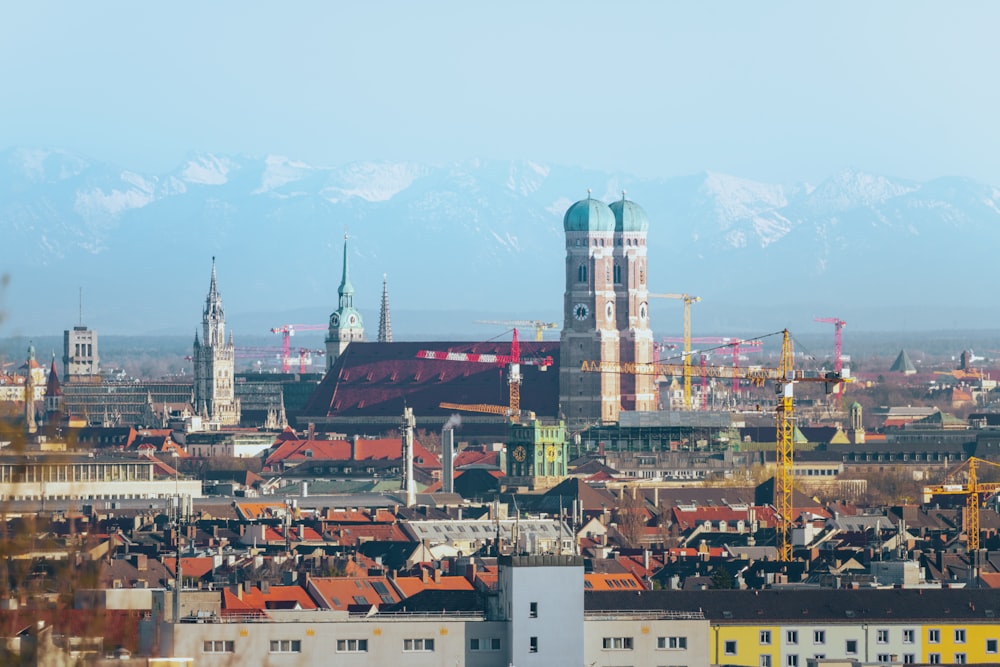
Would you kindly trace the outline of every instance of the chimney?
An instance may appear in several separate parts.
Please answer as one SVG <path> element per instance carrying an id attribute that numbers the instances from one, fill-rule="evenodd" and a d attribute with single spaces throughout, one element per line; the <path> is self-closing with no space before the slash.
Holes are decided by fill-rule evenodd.
<path id="1" fill-rule="evenodd" d="M 421 581 L 425 584 L 429 582 L 428 568 L 421 566 Z"/>
<path id="2" fill-rule="evenodd" d="M 433 573 L 433 577 L 434 583 L 439 584 L 441 579 L 441 571 L 440 567 L 436 567 Z"/>
<path id="3" fill-rule="evenodd" d="M 138 571 L 143 572 L 147 570 L 148 565 L 147 554 L 138 553 L 133 555 L 133 563 Z"/>
<path id="4" fill-rule="evenodd" d="M 471 584 L 475 585 L 477 574 L 477 567 L 475 563 L 470 561 L 466 567 L 465 577 Z"/>
<path id="5" fill-rule="evenodd" d="M 266 595 L 270 593 L 270 581 L 260 581 L 260 589 L 262 594 Z"/>
<path id="6" fill-rule="evenodd" d="M 242 600 L 243 598 L 243 584 L 241 583 L 230 584 L 230 592 L 239 599 Z"/>
<path id="7" fill-rule="evenodd" d="M 309 423 L 307 433 L 307 440 L 311 440 L 315 439 L 315 423 Z"/>
<path id="8" fill-rule="evenodd" d="M 357 451 L 359 435 L 355 434 L 350 437 L 350 461 L 358 461 L 358 449 Z"/>

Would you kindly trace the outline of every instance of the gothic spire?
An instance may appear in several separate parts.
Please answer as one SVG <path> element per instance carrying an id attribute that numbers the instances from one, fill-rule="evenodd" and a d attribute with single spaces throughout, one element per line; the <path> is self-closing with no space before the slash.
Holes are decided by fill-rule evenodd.
<path id="1" fill-rule="evenodd" d="M 341 309 L 353 307 L 353 296 L 354 290 L 349 278 L 349 266 L 347 242 L 348 237 L 345 232 L 344 238 L 343 261 L 343 269 L 342 280 L 338 289 L 339 299 L 339 305 Z"/>
<path id="2" fill-rule="evenodd" d="M 387 289 L 387 277 L 384 273 L 383 278 L 383 288 L 377 341 L 381 343 L 392 342 L 392 337 L 389 304 Z"/>
<path id="3" fill-rule="evenodd" d="M 225 344 L 225 319 L 222 301 L 217 287 L 215 257 L 213 255 L 210 287 L 206 299 L 203 315 L 203 331 L 205 345 L 211 347 L 221 346 Z"/>

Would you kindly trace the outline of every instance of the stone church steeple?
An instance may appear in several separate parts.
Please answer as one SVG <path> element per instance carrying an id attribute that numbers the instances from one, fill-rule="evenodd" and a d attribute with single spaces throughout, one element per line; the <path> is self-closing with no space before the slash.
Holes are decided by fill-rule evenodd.
<path id="1" fill-rule="evenodd" d="M 195 377 L 194 392 L 195 412 L 202 415 L 211 422 L 223 426 L 239 425 L 241 413 L 240 404 L 235 395 L 235 351 L 232 334 L 226 341 L 225 330 L 225 316 L 221 297 L 217 285 L 215 261 L 213 256 L 210 285 L 203 312 L 202 341 L 196 332 L 193 348 L 194 372 Z"/>
<path id="2" fill-rule="evenodd" d="M 343 255 L 343 269 L 342 278 L 338 291 L 339 299 L 338 308 L 331 314 L 326 342 L 327 370 L 329 371 L 351 342 L 360 342 L 365 339 L 363 322 L 360 312 L 353 306 L 354 289 L 349 276 L 349 262 L 347 238 L 345 233 Z"/>

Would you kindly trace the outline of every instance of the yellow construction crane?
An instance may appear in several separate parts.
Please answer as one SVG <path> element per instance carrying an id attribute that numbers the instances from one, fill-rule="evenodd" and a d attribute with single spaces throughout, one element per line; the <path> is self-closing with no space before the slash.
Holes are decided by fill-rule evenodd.
<path id="1" fill-rule="evenodd" d="M 684 305 L 684 328 L 683 333 L 684 343 L 683 370 L 684 384 L 684 406 L 686 410 L 692 410 L 691 391 L 691 312 L 690 305 L 701 301 L 700 297 L 676 293 L 664 293 L 662 294 L 649 294 L 649 298 L 661 298 L 682 300 Z"/>
<path id="2" fill-rule="evenodd" d="M 948 472 L 942 484 L 924 486 L 923 492 L 923 500 L 925 504 L 929 503 L 933 495 L 949 494 L 954 495 L 964 495 L 966 499 L 966 517 L 967 549 L 970 554 L 978 552 L 980 545 L 980 508 L 982 500 L 981 495 L 1000 492 L 1000 483 L 990 482 L 984 483 L 978 481 L 977 472 L 977 465 L 983 464 L 1000 468 L 1000 464 L 975 457 L 971 457 Z M 948 482 L 956 478 L 963 469 L 967 469 L 967 480 L 965 484 Z"/>
<path id="3" fill-rule="evenodd" d="M 792 483 L 794 427 L 793 402 L 793 385 L 797 382 L 824 382 L 829 390 L 838 383 L 851 381 L 835 373 L 812 373 L 793 370 L 793 346 L 788 329 L 782 332 L 782 349 L 778 368 L 740 368 L 729 366 L 679 366 L 675 364 L 651 363 L 653 364 L 584 361 L 581 370 L 585 372 L 617 373 L 663 375 L 675 375 L 685 369 L 699 377 L 746 380 L 758 387 L 769 381 L 773 381 L 777 395 L 776 416 L 776 459 L 775 496 L 778 519 L 777 540 L 778 559 L 789 562 L 792 558 L 791 528 L 793 519 L 793 487 Z"/>
<path id="4" fill-rule="evenodd" d="M 476 320 L 475 323 L 479 324 L 496 325 L 510 327 L 534 327 L 536 334 L 535 341 L 543 341 L 543 331 L 558 329 L 559 325 L 554 322 L 546 322 L 538 320 Z"/>

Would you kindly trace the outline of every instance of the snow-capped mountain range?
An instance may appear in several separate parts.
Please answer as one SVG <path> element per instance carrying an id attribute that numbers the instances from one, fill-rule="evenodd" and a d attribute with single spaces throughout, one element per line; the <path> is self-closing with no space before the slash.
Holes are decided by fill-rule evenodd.
<path id="1" fill-rule="evenodd" d="M 144 174 L 61 150 L 14 148 L 0 153 L 0 270 L 11 278 L 0 303 L 7 314 L 0 335 L 50 333 L 78 324 L 81 287 L 84 323 L 100 331 L 120 333 L 192 333 L 199 324 L 213 255 L 231 327 L 260 333 L 284 323 L 324 322 L 337 303 L 344 235 L 348 233 L 351 280 L 371 337 L 377 329 L 383 275 L 387 275 L 395 336 L 476 335 L 475 318 L 561 320 L 564 264 L 562 217 L 568 206 L 588 193 L 609 203 L 625 192 L 649 214 L 649 277 L 652 292 L 684 292 L 703 297 L 693 313 L 694 328 L 706 335 L 745 335 L 782 329 L 818 328 L 814 316 L 837 316 L 860 330 L 986 328 L 1000 325 L 988 271 L 1000 238 L 1000 189 L 964 178 L 944 177 L 922 183 L 851 170 L 817 183 L 772 184 L 715 172 L 659 180 L 532 162 L 469 161 L 457 164 L 359 163 L 327 168 L 277 156 L 194 155 L 169 174 Z M 680 303 L 664 301 L 651 304 L 656 331 L 670 335 L 681 329 Z"/>

